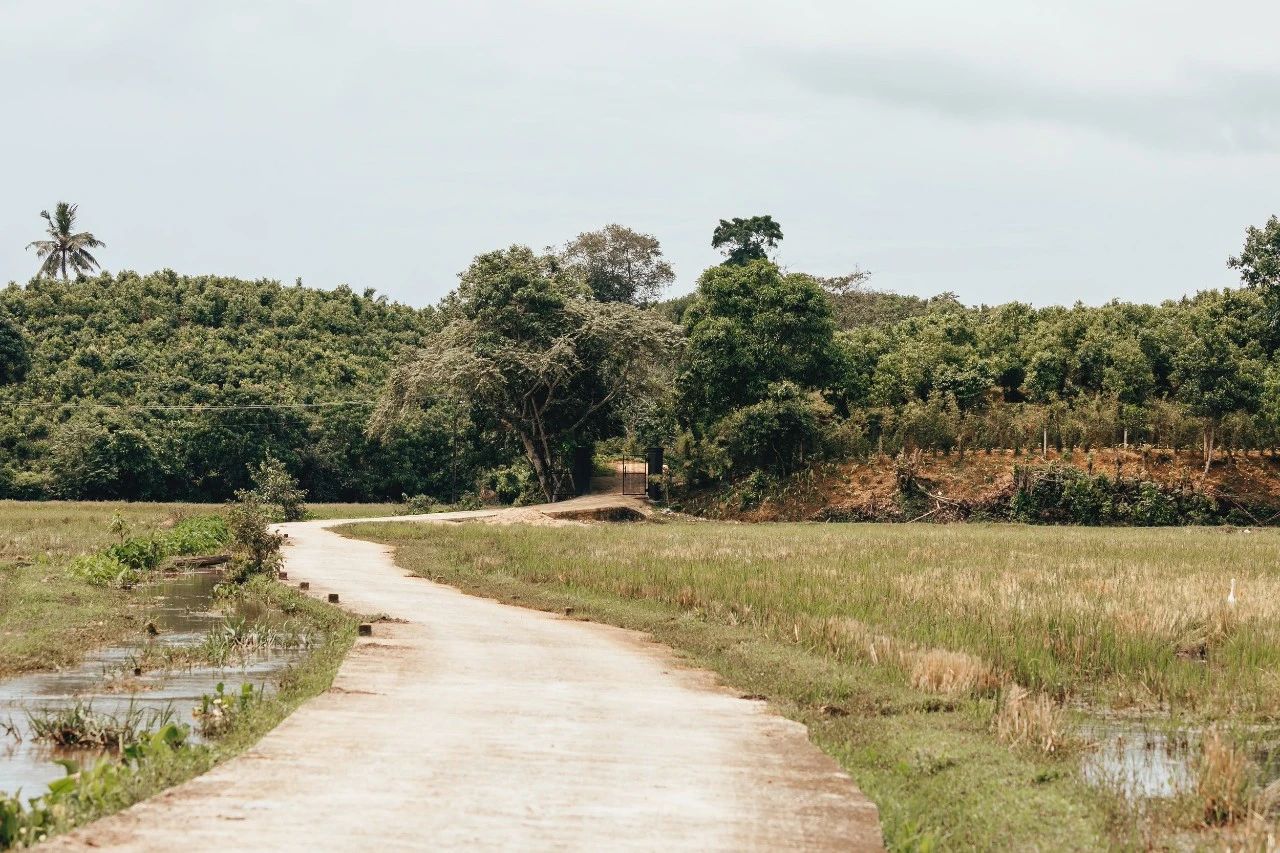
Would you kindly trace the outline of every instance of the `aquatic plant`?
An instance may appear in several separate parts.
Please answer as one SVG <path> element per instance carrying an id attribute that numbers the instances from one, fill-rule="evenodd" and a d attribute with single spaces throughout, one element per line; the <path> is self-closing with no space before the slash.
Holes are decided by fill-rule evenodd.
<path id="1" fill-rule="evenodd" d="M 235 725 L 239 717 L 248 712 L 255 702 L 261 698 L 261 691 L 256 692 L 251 684 L 247 683 L 242 684 L 239 693 L 228 696 L 225 691 L 225 684 L 220 682 L 216 686 L 214 693 L 202 695 L 200 704 L 193 712 L 201 735 L 207 737 L 217 737 L 224 734 Z"/>
<path id="2" fill-rule="evenodd" d="M 120 715 L 96 712 L 90 702 L 77 701 L 70 706 L 40 709 L 28 712 L 28 724 L 35 738 L 61 747 L 99 747 L 108 749 L 121 750 L 132 744 L 145 732 L 169 725 L 174 716 L 171 706 L 160 709 L 144 709 L 131 706 Z"/>

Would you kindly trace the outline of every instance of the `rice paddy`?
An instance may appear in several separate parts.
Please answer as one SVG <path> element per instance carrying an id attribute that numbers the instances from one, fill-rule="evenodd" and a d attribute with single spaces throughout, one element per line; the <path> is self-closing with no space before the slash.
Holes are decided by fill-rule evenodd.
<path id="1" fill-rule="evenodd" d="M 1280 691 L 1280 531 L 1209 528 L 1127 529 L 969 525 L 948 526 L 684 523 L 544 528 L 389 524 L 350 527 L 351 534 L 391 542 L 405 567 L 474 592 L 646 630 L 745 691 L 763 693 L 783 711 L 809 724 L 813 738 L 845 765 L 881 808 L 888 841 L 895 847 L 1050 849 L 1243 843 L 1273 830 L 1274 818 L 1260 761 L 1274 737 Z M 1092 748 L 1080 725 L 1118 719 L 1195 733 L 1188 788 L 1155 800 L 1133 800 L 1081 772 L 1081 759 Z"/>

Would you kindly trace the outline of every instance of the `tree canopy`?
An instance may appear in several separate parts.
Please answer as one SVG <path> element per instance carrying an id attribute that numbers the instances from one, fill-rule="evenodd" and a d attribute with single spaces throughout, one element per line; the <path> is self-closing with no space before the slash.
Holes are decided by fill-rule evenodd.
<path id="1" fill-rule="evenodd" d="M 784 238 L 780 226 L 769 214 L 747 218 L 736 217 L 731 220 L 721 219 L 713 233 L 712 247 L 721 250 L 726 256 L 725 265 L 743 265 L 751 261 L 768 259 L 768 253 Z"/>
<path id="2" fill-rule="evenodd" d="M 617 224 L 611 224 L 600 230 L 581 234 L 565 246 L 560 257 L 566 269 L 580 276 L 590 289 L 595 299 L 604 302 L 625 302 L 638 305 L 652 304 L 675 278 L 673 270 L 663 257 L 658 239 L 651 235 L 642 234 Z"/>
<path id="3" fill-rule="evenodd" d="M 442 398 L 467 408 L 474 423 L 490 423 L 514 437 L 536 476 L 541 493 L 548 500 L 570 493 L 566 457 L 575 445 L 599 437 L 627 398 L 644 394 L 669 361 L 678 344 L 678 329 L 658 316 L 624 302 L 601 301 L 574 277 L 565 275 L 553 257 L 538 255 L 527 247 L 516 246 L 477 257 L 444 307 L 444 324 L 391 378 L 374 426 L 385 428 L 422 406 Z"/>

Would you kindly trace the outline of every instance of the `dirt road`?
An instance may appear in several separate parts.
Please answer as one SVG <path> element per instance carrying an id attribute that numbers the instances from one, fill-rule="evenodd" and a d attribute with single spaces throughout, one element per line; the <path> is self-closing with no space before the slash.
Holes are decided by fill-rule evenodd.
<path id="1" fill-rule="evenodd" d="M 307 703 L 247 752 L 192 781 L 49 844 L 62 849 L 182 850 L 633 849 L 743 850 L 750 849 L 880 849 L 877 811 L 833 761 L 809 744 L 803 727 L 716 686 L 710 675 L 680 667 L 668 652 L 633 632 L 499 604 L 404 574 L 383 546 L 345 538 L 327 529 L 343 521 L 286 524 L 293 544 L 285 550 L 290 581 L 308 580 L 314 595 L 338 592 L 344 606 L 364 614 L 382 613 L 407 621 L 376 624 L 372 638 L 361 638 L 341 668 L 331 690 Z M 600 497 L 555 505 L 562 512 L 599 507 Z M 422 517 L 435 522 L 492 515 L 487 512 Z"/>

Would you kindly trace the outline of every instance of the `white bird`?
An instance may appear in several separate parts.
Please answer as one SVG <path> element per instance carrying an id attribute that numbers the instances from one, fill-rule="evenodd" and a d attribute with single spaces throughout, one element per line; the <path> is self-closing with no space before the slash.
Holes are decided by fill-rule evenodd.
<path id="1" fill-rule="evenodd" d="M 1230 589 L 1226 600 L 1229 607 L 1235 608 L 1237 602 L 1236 593 L 1235 591 L 1236 581 L 1233 577 L 1230 582 Z"/>

